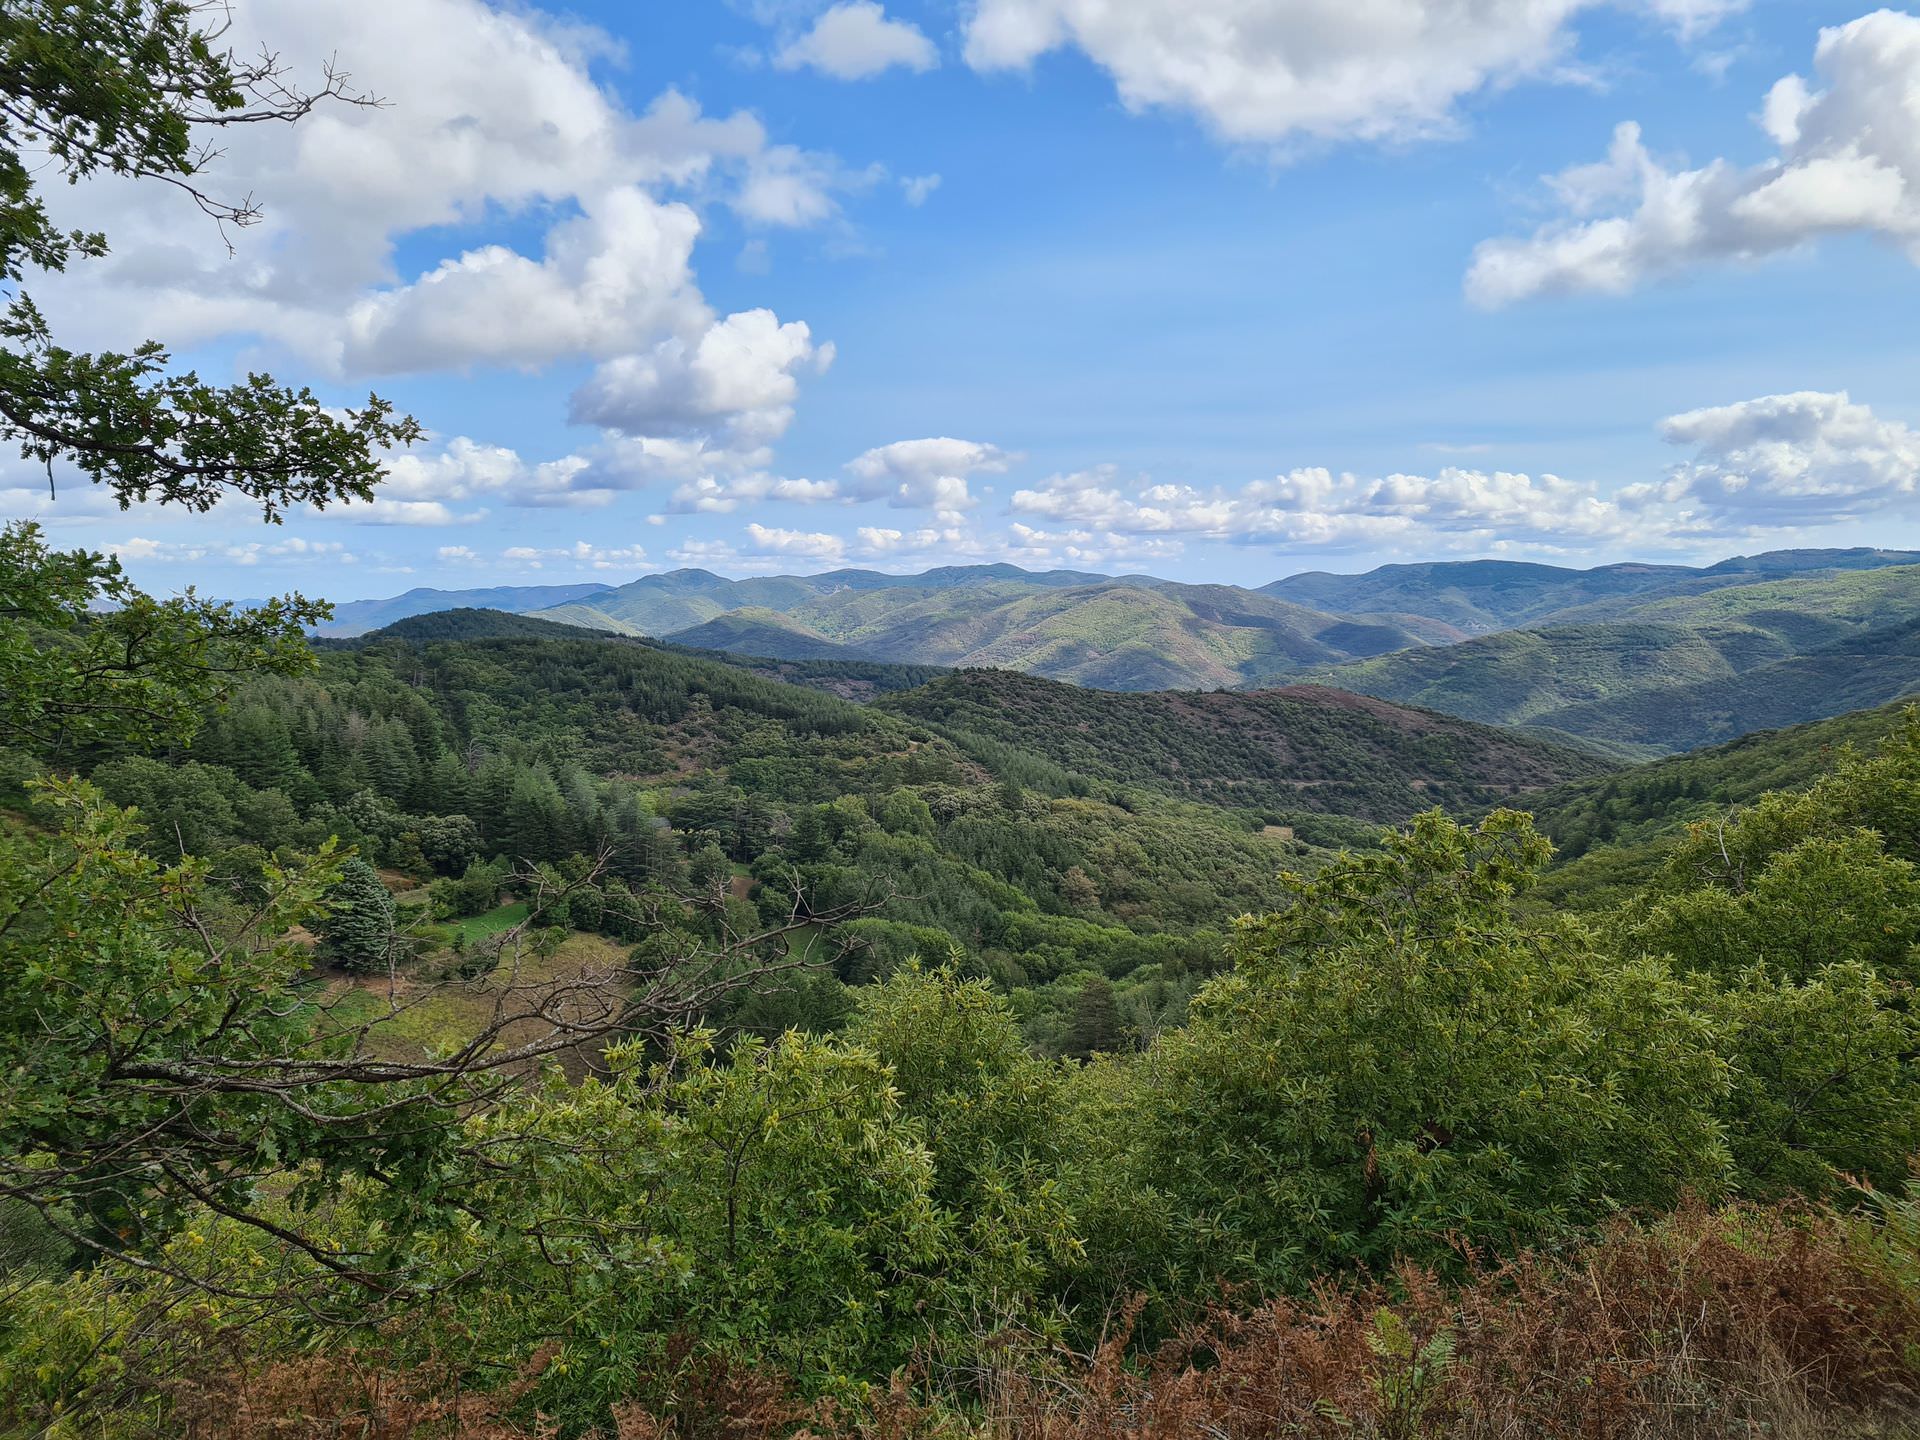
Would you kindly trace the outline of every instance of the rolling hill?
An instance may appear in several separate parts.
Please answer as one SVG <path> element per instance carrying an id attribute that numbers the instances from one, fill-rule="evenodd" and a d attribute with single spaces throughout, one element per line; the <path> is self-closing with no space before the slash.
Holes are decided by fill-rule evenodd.
<path id="1" fill-rule="evenodd" d="M 842 590 L 793 607 L 779 617 L 755 610 L 740 633 L 710 624 L 668 634 L 676 642 L 787 656 L 806 653 L 823 641 L 858 655 L 906 662 L 1011 669 L 1110 690 L 1240 687 L 1311 666 L 1457 638 L 1457 631 L 1426 621 L 1332 616 L 1233 587 L 1106 581 L 1089 585 L 1032 584 L 1024 580 L 987 579 L 963 586 Z"/>
<path id="2" fill-rule="evenodd" d="M 1030 573 L 1008 565 L 952 567 L 904 577 L 857 571 L 733 581 L 702 571 L 675 571 L 541 612 L 541 617 L 588 628 L 654 636 L 682 644 L 785 659 L 859 656 L 918 664 L 996 666 L 1117 690 L 1243 686 L 1312 666 L 1460 639 L 1460 630 L 1422 617 L 1385 615 L 1335 616 L 1234 586 L 1183 585 L 1142 576 L 1112 578 L 1069 571 Z"/>
<path id="3" fill-rule="evenodd" d="M 824 692 L 860 704 L 883 694 L 918 687 L 949 673 L 942 667 L 903 665 L 851 657 L 772 658 L 662 642 L 610 632 L 585 635 L 579 627 L 531 616 L 481 609 L 464 609 L 410 617 L 366 634 L 345 638 L 320 638 L 311 642 L 317 650 L 358 650 L 396 640 L 415 645 L 493 640 L 550 640 L 577 643 L 596 640 L 724 665 L 771 680 Z"/>
<path id="4" fill-rule="evenodd" d="M 1517 792 L 1608 771 L 1609 764 L 1583 752 L 1444 716 L 1321 687 L 1297 686 L 1258 692 L 1112 694 L 1005 671 L 965 671 L 877 702 L 879 709 L 920 721 L 976 751 L 978 742 L 1038 754 L 1074 773 L 1226 808 L 1261 811 L 1277 823 L 1305 813 L 1331 813 L 1369 821 L 1397 820 L 1434 805 L 1464 810 Z"/>
<path id="5" fill-rule="evenodd" d="M 336 603 L 332 621 L 316 628 L 315 634 L 336 638 L 350 638 L 414 616 L 463 609 L 482 609 L 515 613 L 526 613 L 574 603 L 609 590 L 602 584 L 582 583 L 550 586 L 514 586 L 452 591 L 419 587 L 392 598 Z"/>
<path id="6" fill-rule="evenodd" d="M 723 613 L 703 623 L 671 634 L 670 642 L 686 647 L 783 660 L 861 658 L 859 652 L 837 643 L 777 611 L 761 607 L 746 607 Z"/>
<path id="7" fill-rule="evenodd" d="M 1581 570 L 1527 563 L 1487 560 L 1384 566 L 1357 576 L 1309 572 L 1261 586 L 1263 593 L 1335 613 L 1383 611 L 1412 613 L 1440 620 L 1473 634 L 1518 627 L 1601 620 L 1655 598 L 1688 595 L 1819 572 L 1867 570 L 1920 563 L 1920 553 L 1858 549 L 1850 550 L 1787 550 L 1727 559 L 1709 567 L 1621 564 Z"/>
<path id="8" fill-rule="evenodd" d="M 1668 753 L 1723 741 L 1751 730 L 1815 720 L 1892 700 L 1920 688 L 1920 565 L 1850 572 L 1818 571 L 1643 602 L 1610 621 L 1507 631 L 1448 647 L 1404 652 L 1317 672 L 1314 678 L 1352 690 L 1488 723 L 1531 726 Z"/>
<path id="9" fill-rule="evenodd" d="M 1901 727 L 1910 702 L 1900 701 L 1783 729 L 1753 731 L 1733 741 L 1516 797 L 1511 803 L 1534 814 L 1538 827 L 1554 841 L 1560 855 L 1534 899 L 1548 908 L 1603 910 L 1656 878 L 1671 840 L 1689 824 L 1752 802 L 1767 792 L 1804 790 L 1829 769 L 1844 746 L 1867 752 Z"/>
<path id="10" fill-rule="evenodd" d="M 734 580 L 697 568 L 646 576 L 620 587 L 604 590 L 581 603 L 556 603 L 544 617 L 596 629 L 662 637 L 743 609 L 784 614 L 827 597 L 897 591 L 936 592 L 1002 584 L 1041 589 L 1101 582 L 1109 577 L 1073 571 L 1029 572 L 1008 564 L 940 567 L 917 575 L 893 575 L 875 571 L 846 569 L 807 576 L 774 576 Z"/>

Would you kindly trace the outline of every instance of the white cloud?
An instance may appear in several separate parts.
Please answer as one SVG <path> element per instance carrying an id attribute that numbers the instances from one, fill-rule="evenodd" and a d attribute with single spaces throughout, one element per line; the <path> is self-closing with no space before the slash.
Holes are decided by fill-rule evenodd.
<path id="1" fill-rule="evenodd" d="M 815 346 L 806 323 L 781 323 L 771 310 L 757 309 L 734 314 L 711 326 L 692 344 L 676 336 L 643 353 L 616 358 L 601 365 L 572 398 L 569 418 L 634 434 L 659 436 L 724 429 L 732 446 L 759 446 L 780 437 L 789 425 L 798 391 L 797 371 L 824 371 L 834 358 L 831 344 Z"/>
<path id="2" fill-rule="evenodd" d="M 219 194 L 257 196 L 266 209 L 259 225 L 238 234 L 231 258 L 193 208 L 172 190 L 108 177 L 51 193 L 60 222 L 108 232 L 113 255 L 36 284 L 58 320 L 86 343 L 123 345 L 156 332 L 184 345 L 231 335 L 260 335 L 348 373 L 472 365 L 536 366 L 567 355 L 605 356 L 641 350 L 672 334 L 695 338 L 712 320 L 688 264 L 703 206 L 724 203 L 757 224 L 817 224 L 837 214 L 836 190 L 869 182 L 829 157 L 772 142 L 753 115 L 706 116 L 691 99 L 670 90 L 637 115 L 591 77 L 589 62 L 616 47 L 597 31 L 484 0 L 342 0 L 322 7 L 297 0 L 258 0 L 237 9 L 224 41 L 243 53 L 262 47 L 301 64 L 338 52 L 356 87 L 389 101 L 382 108 L 323 107 L 298 126 L 239 126 L 222 134 L 222 153 L 203 180 Z M 499 244 L 472 244 L 442 262 L 402 270 L 403 242 L 427 230 L 460 234 L 505 219 L 536 222 L 545 238 L 525 252 Z"/>
<path id="3" fill-rule="evenodd" d="M 807 532 L 763 526 L 754 521 L 746 526 L 746 537 L 754 553 L 763 554 L 796 555 L 837 562 L 844 557 L 846 542 L 839 536 L 825 532 Z"/>
<path id="4" fill-rule="evenodd" d="M 1073 568 L 1127 561 L 1150 562 L 1178 558 L 1185 550 L 1181 541 L 1080 529 L 1048 531 L 1016 522 L 1010 525 L 1003 549 L 1008 558 L 1029 564 Z"/>
<path id="5" fill-rule="evenodd" d="M 1400 473 L 1371 479 L 1309 466 L 1235 489 L 1201 489 L 1180 483 L 1124 482 L 1111 468 L 1053 477 L 1038 488 L 1018 490 L 1010 503 L 1015 512 L 1121 535 L 1188 535 L 1240 543 L 1391 545 L 1418 537 L 1445 540 L 1455 548 L 1470 549 L 1498 541 L 1546 544 L 1623 538 L 1635 528 L 1637 518 L 1588 489 L 1557 477 L 1448 468 L 1431 477 Z"/>
<path id="6" fill-rule="evenodd" d="M 965 59 L 979 70 L 1024 69 L 1049 51 L 1074 46 L 1110 74 L 1124 103 L 1136 110 L 1164 107 L 1192 112 L 1227 141 L 1274 145 L 1297 139 L 1395 141 L 1449 134 L 1457 128 L 1456 105 L 1467 97 L 1512 81 L 1569 72 L 1574 17 L 1608 0 L 1250 0 L 976 0 L 965 27 Z M 1690 34 L 1743 0 L 1610 0 L 1618 7 L 1646 11 Z"/>
<path id="7" fill-rule="evenodd" d="M 104 549 L 124 561 L 174 563 L 224 562 L 241 566 L 255 566 L 265 559 L 287 564 L 358 565 L 359 557 L 337 542 L 317 542 L 294 536 L 274 543 L 177 542 L 134 537 L 105 545 Z"/>
<path id="8" fill-rule="evenodd" d="M 639 546 L 601 546 L 581 539 L 569 547 L 510 546 L 501 552 L 501 561 L 511 569 L 542 570 L 552 567 L 569 570 L 618 571 L 629 574 L 649 567 L 646 550 Z M 478 558 L 464 547 L 450 547 L 462 559 Z M 448 549 L 441 549 L 442 558 L 455 558 Z"/>
<path id="9" fill-rule="evenodd" d="M 576 454 L 541 463 L 528 463 L 513 449 L 455 436 L 436 453 L 406 452 L 393 456 L 388 463 L 388 479 L 380 486 L 378 503 L 440 504 L 488 498 L 519 506 L 574 506 L 604 503 L 607 495 L 585 488 L 591 461 Z M 364 504 L 338 507 L 344 518 L 360 518 L 368 508 Z"/>
<path id="10" fill-rule="evenodd" d="M 477 552 L 464 545 L 440 546 L 437 552 L 439 560 L 467 564 L 477 563 L 480 558 Z"/>
<path id="11" fill-rule="evenodd" d="M 399 500 L 387 498 L 377 498 L 369 502 L 342 503 L 315 515 L 323 518 L 360 524 L 428 527 L 479 523 L 490 513 L 485 509 L 469 512 L 457 512 L 440 501 Z"/>
<path id="12" fill-rule="evenodd" d="M 611 354 L 631 345 L 637 337 L 698 327 L 707 317 L 689 263 L 701 222 L 687 205 L 662 203 L 632 186 L 587 199 L 586 213 L 549 231 L 545 257 L 537 263 L 501 245 L 489 245 L 443 262 L 413 283 L 367 296 L 350 307 L 345 318 L 342 360 L 354 373 L 390 373 L 484 365 L 536 367 L 567 356 Z"/>
<path id="13" fill-rule="evenodd" d="M 699 567 L 716 567 L 740 573 L 771 573 L 799 559 L 832 566 L 844 563 L 847 547 L 844 538 L 825 532 L 804 532 L 749 523 L 739 545 L 725 540 L 687 539 L 669 553 L 669 558 L 677 564 Z"/>
<path id="14" fill-rule="evenodd" d="M 922 73 L 938 65 L 938 54 L 931 40 L 912 23 L 886 17 L 883 6 L 875 0 L 843 0 L 818 16 L 811 28 L 782 47 L 774 56 L 774 67 L 785 70 L 811 68 L 841 80 L 866 79 L 898 66 Z"/>
<path id="15" fill-rule="evenodd" d="M 911 207 L 921 207 L 942 184 L 942 177 L 938 172 L 920 176 L 904 176 L 899 179 L 905 201 Z"/>
<path id="16" fill-rule="evenodd" d="M 1920 265 L 1920 17 L 1883 9 L 1821 33 L 1813 58 L 1821 89 L 1792 74 L 1769 92 L 1758 120 L 1779 151 L 1763 164 L 1744 168 L 1721 159 L 1700 168 L 1671 167 L 1650 153 L 1636 124 L 1618 126 L 1607 159 L 1552 178 L 1563 214 L 1528 237 L 1490 240 L 1478 247 L 1465 284 L 1472 301 L 1491 308 L 1542 294 L 1581 292 L 1624 293 L 1643 283 L 1708 261 L 1760 259 L 1842 231 L 1875 234 L 1900 246 Z"/>
<path id="17" fill-rule="evenodd" d="M 934 510 L 943 523 L 956 523 L 960 514 L 976 505 L 969 486 L 970 475 L 1004 472 L 1015 457 L 990 444 L 941 437 L 896 442 L 869 450 L 848 463 L 845 469 L 852 478 L 851 496 L 861 499 L 883 499 L 897 508 L 925 508 Z"/>
<path id="18" fill-rule="evenodd" d="M 837 482 L 784 478 L 761 471 L 729 477 L 703 476 L 675 488 L 669 504 L 669 513 L 731 513 L 743 503 L 774 500 L 800 504 L 815 504 L 841 498 Z"/>
<path id="19" fill-rule="evenodd" d="M 1647 488 L 1649 496 L 1669 504 L 1696 504 L 1713 514 L 1747 524 L 1780 527 L 1834 523 L 1896 508 L 1911 509 L 1920 490 L 1920 433 L 1900 422 L 1881 419 L 1844 393 L 1804 392 L 1769 396 L 1725 406 L 1699 409 L 1668 418 L 1659 428 L 1664 439 L 1677 446 L 1693 447 L 1694 459 L 1674 468 L 1664 485 Z"/>
<path id="20" fill-rule="evenodd" d="M 1374 478 L 1307 467 L 1232 489 L 1126 479 L 1110 467 L 1057 476 L 1013 494 L 1012 511 L 1070 527 L 1064 538 L 1076 554 L 1113 553 L 1112 536 L 1191 536 L 1218 542 L 1419 552 L 1496 553 L 1517 548 L 1578 553 L 1600 548 L 1662 550 L 1718 538 L 1751 537 L 1855 520 L 1920 503 L 1920 432 L 1839 394 L 1805 392 L 1773 396 L 1671 416 L 1658 427 L 1664 440 L 1695 452 L 1658 482 L 1625 486 L 1611 494 L 1558 476 L 1448 467 L 1431 476 L 1399 473 Z"/>

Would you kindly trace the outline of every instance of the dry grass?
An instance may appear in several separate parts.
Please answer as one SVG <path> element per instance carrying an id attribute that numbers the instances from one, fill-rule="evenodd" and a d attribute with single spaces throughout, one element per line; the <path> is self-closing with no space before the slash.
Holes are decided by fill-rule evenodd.
<path id="1" fill-rule="evenodd" d="M 609 1417 L 603 1440 L 925 1440 L 972 1435 L 977 1440 L 1685 1440 L 1914 1440 L 1920 1429 L 1920 1298 L 1855 1223 L 1784 1207 L 1691 1208 L 1654 1227 L 1622 1226 L 1573 1255 L 1521 1258 L 1449 1287 L 1413 1270 L 1364 1291 L 1336 1291 L 1208 1317 L 1146 1356 L 1129 1345 L 1129 1315 L 1090 1356 L 1002 1349 L 971 1395 L 925 1399 L 897 1378 L 862 1408 L 801 1401 L 783 1378 L 718 1360 L 684 1339 L 671 1350 L 670 1373 L 635 1377 L 634 1394 L 672 1395 L 670 1405 L 622 1404 Z M 430 1440 L 540 1440 L 553 1434 L 531 1410 L 551 1349 L 534 1356 L 514 1384 L 485 1395 L 464 1393 L 451 1367 L 391 1373 L 362 1355 L 239 1368 L 175 1391 L 182 1432 L 192 1440 Z"/>
<path id="2" fill-rule="evenodd" d="M 1448 1288 L 1417 1272 L 1404 1272 L 1392 1287 L 1274 1303 L 1245 1316 L 1214 1315 L 1143 1362 L 1127 1354 L 1123 1332 L 1093 1355 L 1047 1375 L 1013 1372 L 995 1397 L 993 1432 L 1009 1440 L 1140 1440 L 1371 1436 L 1397 1440 L 1697 1440 L 1733 1437 L 1911 1436 L 1920 1383 L 1920 1311 L 1916 1299 L 1858 1248 L 1842 1221 L 1776 1209 L 1726 1210 L 1689 1209 L 1655 1230 L 1622 1227 L 1573 1258 L 1527 1258 L 1483 1272 L 1469 1285 Z"/>
<path id="3" fill-rule="evenodd" d="M 616 972 L 625 962 L 626 948 L 594 934 L 573 933 L 552 956 L 540 957 L 523 947 L 517 960 L 505 962 L 491 974 L 470 981 L 406 971 L 394 975 L 338 976 L 329 981 L 325 999 L 336 1025 L 357 1029 L 364 1025 L 368 1052 L 385 1059 L 418 1060 L 431 1051 L 452 1048 L 486 1028 L 509 988 L 519 993 L 516 1003 L 521 1009 L 540 999 L 550 987 L 557 990 L 579 982 L 583 976 Z M 541 1023 L 530 1021 L 503 1034 L 500 1042 L 507 1047 L 545 1033 Z"/>

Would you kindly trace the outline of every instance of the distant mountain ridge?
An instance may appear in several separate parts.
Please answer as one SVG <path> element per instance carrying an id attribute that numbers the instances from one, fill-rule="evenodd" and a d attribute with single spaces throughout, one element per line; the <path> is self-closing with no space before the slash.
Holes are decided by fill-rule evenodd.
<path id="1" fill-rule="evenodd" d="M 1315 672 L 1316 681 L 1488 723 L 1539 727 L 1664 753 L 1726 741 L 1756 729 L 1799 724 L 1890 701 L 1920 691 L 1920 564 L 1856 570 L 1813 570 L 1692 593 L 1644 600 L 1599 623 L 1549 624 L 1480 636 L 1458 645 L 1403 652 Z"/>
<path id="2" fill-rule="evenodd" d="M 1607 605 L 1631 605 L 1670 592 L 1690 593 L 1750 583 L 1765 576 L 1792 576 L 1814 571 L 1863 570 L 1920 563 L 1920 552 L 1856 549 L 1848 550 L 1788 550 L 1727 559 L 1707 567 L 1626 563 L 1579 570 L 1530 563 L 1486 560 L 1384 566 L 1357 576 L 1312 572 L 1292 576 L 1261 587 L 1262 592 L 1335 613 L 1390 610 L 1424 615 L 1475 633 L 1565 622 L 1585 608 L 1587 619 L 1601 618 L 1593 609 Z"/>
<path id="3" fill-rule="evenodd" d="M 465 609 L 525 613 L 565 605 L 610 589 L 604 584 L 578 583 L 547 586 L 511 586 L 464 590 L 414 589 L 396 597 L 335 603 L 332 621 L 316 628 L 316 634 L 337 638 L 351 638 L 418 615 Z"/>
<path id="4" fill-rule="evenodd" d="M 1584 570 L 1495 559 L 1384 566 L 1361 575 L 1299 574 L 1257 589 L 1065 570 L 1033 573 L 1009 564 L 942 567 L 912 576 L 858 569 L 741 579 L 688 568 L 613 586 L 504 587 L 490 592 L 428 591 L 346 605 L 323 635 L 352 636 L 405 617 L 453 608 L 453 603 L 778 663 L 999 668 L 1115 691 L 1257 689 L 1306 679 L 1487 723 L 1522 726 L 1639 756 L 1728 739 L 1757 724 L 1793 724 L 1920 689 L 1920 657 L 1896 627 L 1920 618 L 1920 553 L 1860 549 L 1783 551 L 1731 558 L 1706 567 L 1622 563 Z"/>

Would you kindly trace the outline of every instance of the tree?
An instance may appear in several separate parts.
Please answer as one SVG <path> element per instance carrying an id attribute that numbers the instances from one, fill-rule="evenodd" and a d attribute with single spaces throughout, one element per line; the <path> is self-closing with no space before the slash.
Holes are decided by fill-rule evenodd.
<path id="1" fill-rule="evenodd" d="M 392 896 L 373 868 L 366 861 L 355 858 L 344 863 L 339 881 L 329 895 L 331 911 L 320 927 L 325 951 L 341 968 L 360 975 L 387 971 L 393 959 L 395 910 Z"/>
<path id="2" fill-rule="evenodd" d="M 1729 1061 L 1732 1082 L 1722 1113 L 1739 1189 L 1753 1199 L 1794 1194 L 1841 1199 L 1862 1179 L 1880 1189 L 1899 1191 L 1909 1179 L 1911 1159 L 1920 1148 L 1920 1019 L 1907 1008 L 1907 995 L 1863 964 L 1847 961 L 1793 979 L 1756 964 L 1724 985 L 1705 986 L 1703 1001 L 1715 1020 L 1718 1045 Z"/>
<path id="3" fill-rule="evenodd" d="M 248 226 L 260 213 L 251 200 L 221 201 L 207 187 L 205 172 L 220 153 L 210 138 L 231 125 L 295 122 L 325 103 L 372 104 L 329 66 L 316 89 L 304 90 L 277 55 L 244 63 L 222 47 L 218 8 L 190 0 L 23 0 L 0 13 L 0 282 L 12 297 L 0 319 L 0 440 L 18 442 L 23 456 L 46 467 L 50 488 L 61 464 L 108 488 L 122 506 L 152 500 L 205 511 L 228 493 L 251 498 L 271 521 L 291 507 L 369 498 L 382 472 L 381 451 L 419 438 L 420 428 L 377 397 L 338 416 L 308 390 L 286 387 L 259 373 L 231 386 L 210 385 L 191 373 L 171 373 L 165 347 L 150 341 L 128 354 L 80 354 L 61 347 L 21 285 L 30 271 L 63 271 L 71 261 L 105 255 L 106 236 L 59 229 L 38 190 L 53 175 L 75 182 L 102 172 L 171 185 L 221 226 Z"/>
<path id="4" fill-rule="evenodd" d="M 0 527 L 0 741 L 55 760 L 85 746 L 154 746 L 188 739 L 206 714 L 251 674 L 299 674 L 312 666 L 302 628 L 327 615 L 326 606 L 295 596 L 246 610 L 192 595 L 157 601 L 134 588 L 114 558 L 84 551 L 53 553 L 31 521 Z"/>
<path id="5" fill-rule="evenodd" d="M 1061 1191 L 1061 1074 L 1029 1055 L 1009 1006 L 982 981 L 965 979 L 950 965 L 928 971 L 915 964 L 858 993 L 856 1014 L 845 1035 L 849 1044 L 869 1049 L 888 1065 L 904 1111 L 922 1122 L 935 1166 L 933 1196 L 954 1213 L 968 1257 L 969 1288 L 1004 1300 L 1031 1295 L 1078 1256 L 1080 1243 Z"/>
<path id="6" fill-rule="evenodd" d="M 1163 1036 L 1139 1061 L 1091 1068 L 1081 1141 L 1090 1209 L 1107 1229 L 1097 1239 L 1111 1286 L 1139 1285 L 1142 1264 L 1161 1287 L 1190 1294 L 1224 1277 L 1283 1287 L 1356 1262 L 1379 1269 L 1404 1256 L 1444 1264 L 1459 1243 L 1510 1250 L 1630 1206 L 1668 1204 L 1690 1187 L 1710 1192 L 1725 1183 L 1726 1158 L 1715 1118 L 1727 1080 L 1707 1023 L 1682 985 L 1655 962 L 1617 965 L 1575 924 L 1523 922 L 1514 905 L 1551 853 L 1526 816 L 1501 811 L 1469 829 L 1434 812 L 1385 837 L 1379 851 L 1341 857 L 1297 889 L 1287 909 L 1244 922 L 1234 950 L 1236 970 L 1200 991 L 1189 1028 Z"/>
<path id="7" fill-rule="evenodd" d="M 1112 1053 L 1122 1048 L 1125 1039 L 1112 985 L 1105 975 L 1088 972 L 1074 998 L 1068 1028 L 1063 1040 L 1062 1054 L 1083 1058 L 1099 1053 Z"/>
<path id="8" fill-rule="evenodd" d="M 440 1267 L 481 1277 L 454 1296 L 450 1332 L 480 1362 L 511 1367 L 554 1336 L 562 1348 L 533 1397 L 544 1415 L 576 1433 L 605 1424 L 606 1410 L 642 1384 L 671 1385 L 676 1336 L 751 1364 L 774 1363 L 813 1388 L 829 1389 L 903 1365 L 927 1339 L 929 1322 L 948 1313 L 963 1261 L 948 1218 L 931 1202 L 932 1160 L 881 1063 L 870 1053 L 795 1034 L 768 1045 L 743 1037 L 720 1059 L 701 1033 L 674 1043 L 671 1062 L 648 1067 L 638 1046 L 612 1051 L 610 1079 L 541 1092 L 520 1115 L 495 1110 L 475 1126 L 500 1163 L 473 1195 L 477 1223 L 432 1256 Z"/>

